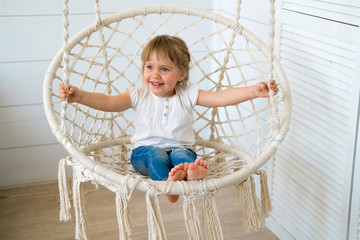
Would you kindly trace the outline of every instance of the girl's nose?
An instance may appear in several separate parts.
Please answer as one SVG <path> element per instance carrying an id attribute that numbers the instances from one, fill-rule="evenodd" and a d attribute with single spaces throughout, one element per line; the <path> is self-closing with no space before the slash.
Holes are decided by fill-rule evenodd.
<path id="1" fill-rule="evenodd" d="M 156 71 L 154 71 L 152 75 L 153 78 L 160 78 L 160 74 Z"/>

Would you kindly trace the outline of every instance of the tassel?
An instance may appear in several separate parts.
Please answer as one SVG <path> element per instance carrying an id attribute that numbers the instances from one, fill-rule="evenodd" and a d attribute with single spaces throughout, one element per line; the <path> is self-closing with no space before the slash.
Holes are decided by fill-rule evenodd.
<path id="1" fill-rule="evenodd" d="M 271 212 L 272 208 L 271 200 L 269 192 L 267 178 L 267 174 L 265 170 L 259 170 L 260 177 L 261 191 L 262 210 L 262 215 L 264 219 L 269 216 L 270 212 Z"/>
<path id="2" fill-rule="evenodd" d="M 258 203 L 258 199 L 256 193 L 256 187 L 255 183 L 254 178 L 253 176 L 250 176 L 251 181 L 251 190 L 253 203 L 254 209 L 254 214 L 257 216 L 254 218 L 259 219 L 260 223 L 260 226 L 257 227 L 263 227 L 264 225 L 264 218 L 261 217 L 259 210 Z"/>
<path id="3" fill-rule="evenodd" d="M 155 194 L 151 194 L 149 190 L 146 194 L 147 215 L 148 223 L 148 239 L 151 240 L 166 240 L 166 236 L 164 227 L 161 216 L 159 202 L 158 203 L 158 198 Z"/>
<path id="4" fill-rule="evenodd" d="M 210 240 L 222 240 L 223 238 L 223 234 L 219 218 L 215 201 L 213 194 L 209 194 L 203 197 L 203 215 L 206 232 L 207 239 Z"/>
<path id="5" fill-rule="evenodd" d="M 202 236 L 200 224 L 196 210 L 196 208 L 194 202 L 194 196 L 190 195 L 185 195 L 184 197 L 183 206 L 183 210 L 186 228 L 187 228 L 188 235 L 190 240 L 203 240 Z"/>
<path id="6" fill-rule="evenodd" d="M 75 214 L 76 219 L 75 238 L 78 240 L 87 239 L 86 232 L 87 228 L 87 224 L 85 215 L 84 204 L 84 200 L 82 186 L 82 185 L 78 175 L 82 174 L 74 169 L 73 184 L 73 198 Z"/>
<path id="7" fill-rule="evenodd" d="M 129 219 L 128 198 L 126 193 L 116 193 L 116 209 L 118 222 L 119 230 L 119 239 L 126 240 L 130 240 L 131 238 L 132 232 Z"/>
<path id="8" fill-rule="evenodd" d="M 68 191 L 67 173 L 66 170 L 66 159 L 61 159 L 59 163 L 58 174 L 58 183 L 60 202 L 60 207 L 59 220 L 62 221 L 66 222 L 71 219 L 71 215 L 69 210 L 71 207 Z"/>
<path id="9" fill-rule="evenodd" d="M 255 204 L 256 199 L 254 199 L 252 180 L 252 177 L 249 177 L 246 181 L 241 184 L 239 188 L 239 193 L 240 199 L 243 203 L 243 223 L 244 227 L 247 232 L 254 230 L 262 226 L 262 222 L 256 205 Z"/>

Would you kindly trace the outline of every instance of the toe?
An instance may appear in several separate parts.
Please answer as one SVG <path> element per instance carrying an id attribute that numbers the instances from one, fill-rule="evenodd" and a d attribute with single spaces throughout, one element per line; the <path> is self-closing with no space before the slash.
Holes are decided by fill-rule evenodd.
<path id="1" fill-rule="evenodd" d="M 176 165 L 174 168 L 179 170 L 180 169 L 184 168 L 183 167 L 183 163 Z"/>
<path id="2" fill-rule="evenodd" d="M 189 167 L 189 163 L 187 162 L 185 162 L 183 168 L 184 172 L 185 170 L 186 172 Z"/>
<path id="3" fill-rule="evenodd" d="M 193 169 L 196 165 L 196 163 L 192 162 L 193 163 L 189 163 L 188 168 L 189 169 Z"/>
<path id="4" fill-rule="evenodd" d="M 203 165 L 207 170 L 209 167 L 209 165 L 205 160 Z"/>

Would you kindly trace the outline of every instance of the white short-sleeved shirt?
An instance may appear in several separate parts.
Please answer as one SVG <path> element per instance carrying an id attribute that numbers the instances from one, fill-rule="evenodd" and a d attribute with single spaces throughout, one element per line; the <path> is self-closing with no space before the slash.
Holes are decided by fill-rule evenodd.
<path id="1" fill-rule="evenodd" d="M 134 143 L 134 148 L 141 146 L 155 146 L 163 148 L 180 147 L 185 147 L 193 145 L 195 141 L 193 130 L 193 109 L 197 102 L 199 92 L 198 85 L 194 84 L 184 86 L 176 86 L 175 90 L 176 94 L 169 98 L 155 96 L 147 87 L 139 88 L 133 87 L 129 89 L 132 106 L 135 111 L 135 122 L 134 120 L 135 133 L 132 138 L 132 142 Z"/>

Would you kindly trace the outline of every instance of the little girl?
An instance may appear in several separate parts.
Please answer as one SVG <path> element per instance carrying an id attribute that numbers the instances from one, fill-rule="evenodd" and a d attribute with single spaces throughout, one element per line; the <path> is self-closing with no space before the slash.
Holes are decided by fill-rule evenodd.
<path id="1" fill-rule="evenodd" d="M 140 88 L 131 87 L 121 95 L 109 96 L 104 94 L 84 91 L 70 85 L 67 91 L 62 83 L 59 90 L 61 102 L 67 99 L 69 103 L 76 102 L 101 111 L 121 112 L 133 107 L 135 111 L 135 118 L 134 122 L 135 132 L 132 138 L 134 146 L 131 156 L 131 163 L 136 171 L 155 180 L 166 180 L 170 181 L 183 180 L 202 180 L 207 174 L 209 165 L 205 161 L 197 159 L 197 155 L 192 149 L 195 139 L 192 127 L 193 120 L 192 112 L 195 105 L 200 105 L 206 107 L 216 107 L 232 105 L 259 97 L 269 97 L 269 88 L 276 94 L 278 90 L 275 81 L 271 80 L 268 86 L 264 81 L 253 86 L 228 89 L 217 92 L 210 92 L 199 90 L 197 84 L 188 84 L 190 63 L 190 54 L 186 44 L 182 39 L 173 36 L 161 35 L 152 39 L 144 49 L 141 56 L 142 60 L 142 72 L 144 86 Z M 180 196 L 174 195 L 168 195 L 168 200 L 175 203 Z"/>

